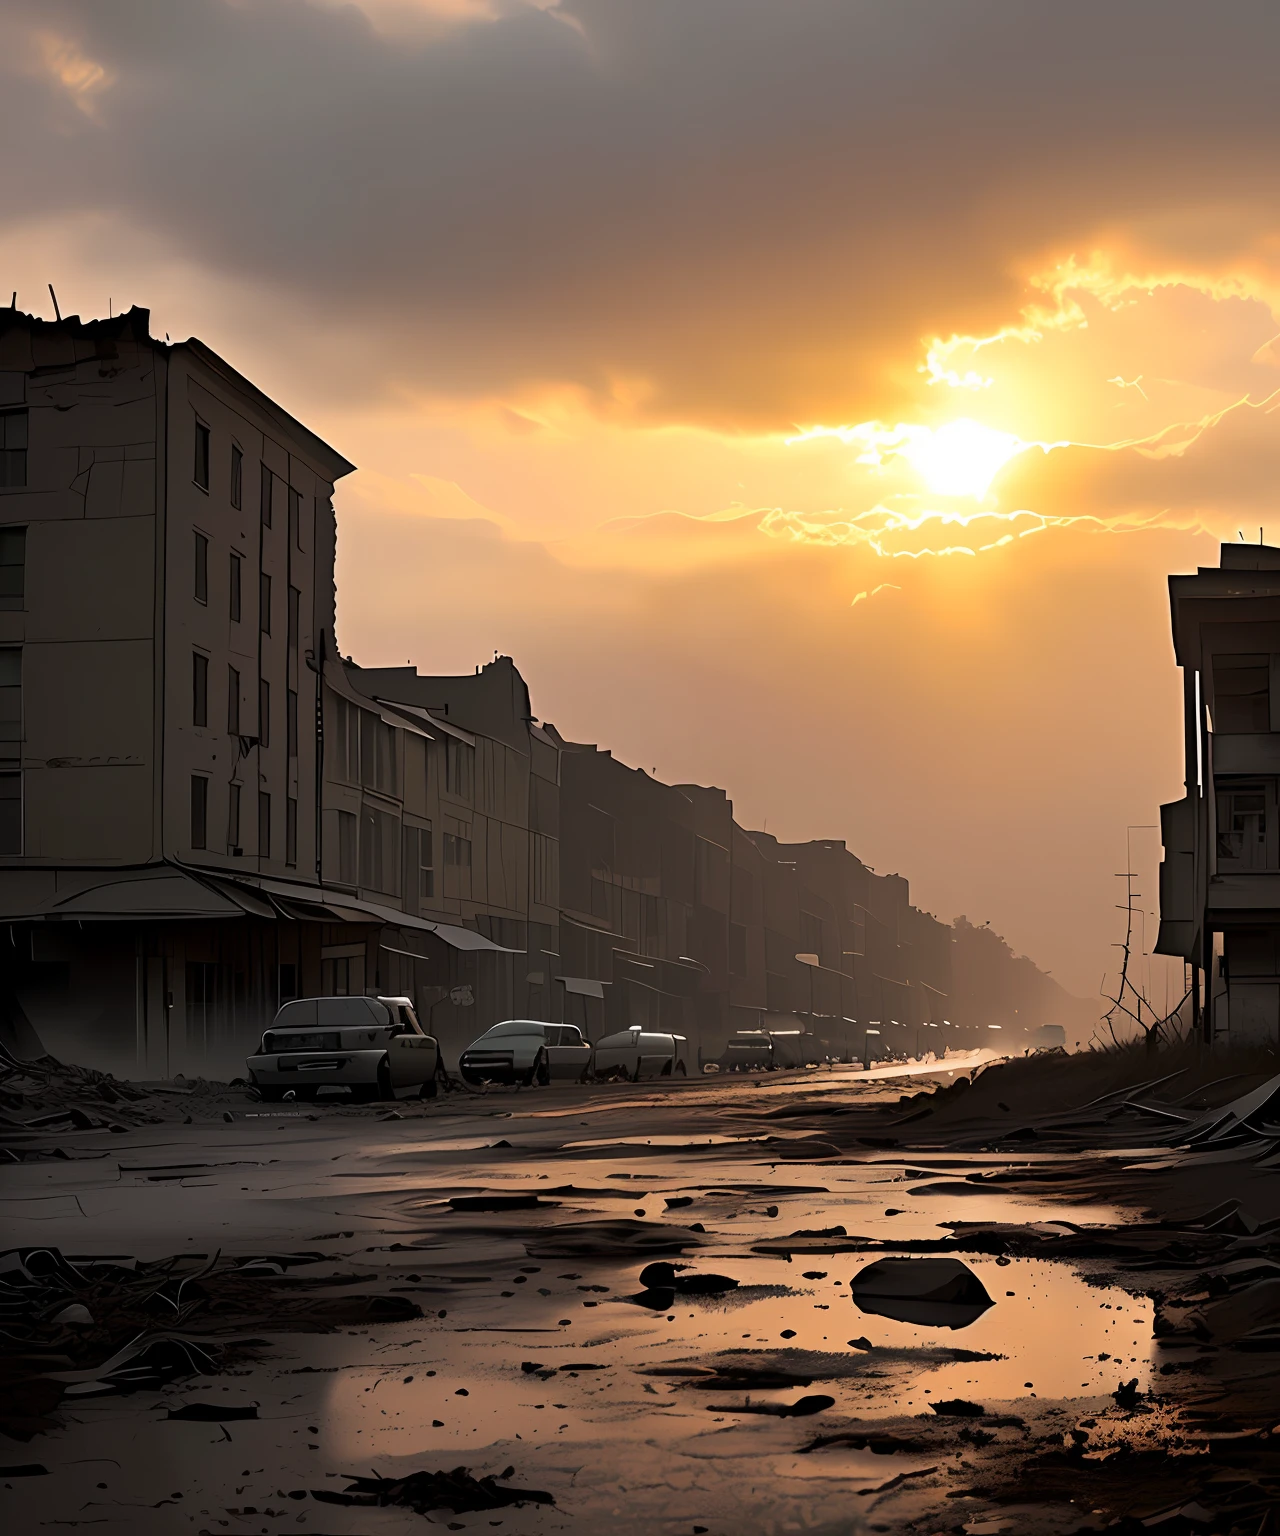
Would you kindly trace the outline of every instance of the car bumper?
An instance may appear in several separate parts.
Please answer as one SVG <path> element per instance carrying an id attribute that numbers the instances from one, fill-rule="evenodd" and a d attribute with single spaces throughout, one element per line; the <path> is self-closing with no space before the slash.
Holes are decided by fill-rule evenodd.
<path id="1" fill-rule="evenodd" d="M 459 1062 L 459 1072 L 465 1081 L 475 1084 L 486 1082 L 509 1084 L 523 1082 L 533 1069 L 534 1063 L 532 1057 L 527 1063 L 516 1059 L 512 1054 L 475 1055 L 464 1051 Z"/>
<path id="2" fill-rule="evenodd" d="M 369 1086 L 378 1084 L 380 1068 L 387 1058 L 386 1049 L 377 1050 L 255 1055 L 247 1059 L 246 1065 L 251 1080 L 260 1086 L 289 1088 L 333 1086 Z"/>

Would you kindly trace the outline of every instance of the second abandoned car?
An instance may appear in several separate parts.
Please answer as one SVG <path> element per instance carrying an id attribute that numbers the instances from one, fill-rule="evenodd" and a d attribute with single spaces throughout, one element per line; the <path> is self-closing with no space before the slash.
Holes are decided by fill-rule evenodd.
<path id="1" fill-rule="evenodd" d="M 582 1080 L 590 1066 L 593 1049 L 576 1026 L 528 1020 L 508 1020 L 493 1026 L 462 1052 L 459 1061 L 460 1075 L 469 1083 L 546 1083 L 554 1079 Z"/>
<path id="2" fill-rule="evenodd" d="M 622 1076 L 634 1081 L 644 1077 L 671 1076 L 685 1076 L 688 1072 L 687 1040 L 684 1036 L 643 1030 L 639 1025 L 604 1038 L 595 1045 L 593 1068 L 596 1077 Z"/>
<path id="3" fill-rule="evenodd" d="M 435 1098 L 440 1070 L 439 1042 L 421 1029 L 410 998 L 349 996 L 302 999 L 284 1004 L 264 1034 L 258 1052 L 245 1061 L 249 1076 L 265 1102 L 281 1101 L 288 1093 L 300 1100 L 314 1099 L 321 1088 L 345 1089 L 355 1099 L 392 1099 L 415 1095 Z"/>

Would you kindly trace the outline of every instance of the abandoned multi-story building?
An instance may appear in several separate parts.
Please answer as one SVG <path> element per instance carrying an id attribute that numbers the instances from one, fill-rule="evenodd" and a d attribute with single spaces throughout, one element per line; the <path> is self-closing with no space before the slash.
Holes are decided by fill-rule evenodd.
<path id="1" fill-rule="evenodd" d="M 8 925 L 0 1008 L 32 1025 L 48 1049 L 104 1067 L 153 1075 L 233 1070 L 281 1001 L 300 994 L 360 992 L 404 984 L 406 963 L 445 981 L 441 996 L 473 997 L 454 957 L 511 953 L 463 917 L 458 893 L 467 841 L 443 834 L 445 866 L 437 880 L 434 810 L 470 801 L 475 743 L 468 734 L 377 703 L 353 687 L 335 648 L 333 484 L 354 467 L 197 340 L 171 346 L 150 336 L 145 310 L 103 322 L 47 321 L 0 310 L 0 920 Z M 431 755 L 451 763 L 436 790 Z"/>
<path id="2" fill-rule="evenodd" d="M 1197 1024 L 1206 1039 L 1275 1046 L 1280 1040 L 1280 819 L 1276 789 L 1280 781 L 1280 550 L 1266 545 L 1222 544 L 1219 566 L 1169 578 L 1174 653 L 1183 673 L 1185 796 L 1160 808 L 1164 859 L 1161 867 L 1159 953 L 1182 958 L 1194 968 L 1193 1002 Z"/>
<path id="3" fill-rule="evenodd" d="M 841 1056 L 860 1054 L 872 1029 L 882 1051 L 985 1042 L 982 996 L 951 981 L 956 932 L 911 905 L 905 879 L 876 875 L 837 841 L 788 844 L 739 826 L 724 790 L 663 783 L 537 721 L 523 677 L 505 656 L 458 678 L 359 666 L 337 648 L 333 485 L 354 467 L 199 341 L 159 342 L 140 309 L 106 321 L 45 320 L 0 309 L 0 1038 L 131 1075 L 234 1074 L 281 1002 L 303 995 L 408 994 L 450 1060 L 488 1025 L 512 1015 L 584 1023 L 589 1036 L 638 1024 L 683 1032 L 704 1060 L 718 1055 L 735 1028 L 804 1028 Z M 1031 1030 L 1070 1000 L 1051 985 L 1024 1019 Z"/>

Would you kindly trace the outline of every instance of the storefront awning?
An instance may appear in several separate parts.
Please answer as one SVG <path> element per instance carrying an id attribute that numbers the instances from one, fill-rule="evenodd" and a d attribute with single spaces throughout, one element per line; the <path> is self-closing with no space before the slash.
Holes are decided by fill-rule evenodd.
<path id="1" fill-rule="evenodd" d="M 571 994 L 604 1000 L 604 983 L 597 980 L 563 976 L 555 978 L 562 983 L 566 991 Z"/>

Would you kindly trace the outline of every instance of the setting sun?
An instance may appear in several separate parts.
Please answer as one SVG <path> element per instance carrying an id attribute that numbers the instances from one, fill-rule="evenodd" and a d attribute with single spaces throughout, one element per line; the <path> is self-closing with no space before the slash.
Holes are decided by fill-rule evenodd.
<path id="1" fill-rule="evenodd" d="M 906 460 L 930 489 L 939 495 L 983 498 L 996 474 L 1007 462 L 1034 444 L 965 417 L 936 428 L 907 422 L 888 427 L 878 422 L 865 422 L 852 427 L 814 427 L 789 440 L 795 443 L 830 436 L 862 447 L 857 463 L 880 470 L 896 459 Z"/>

